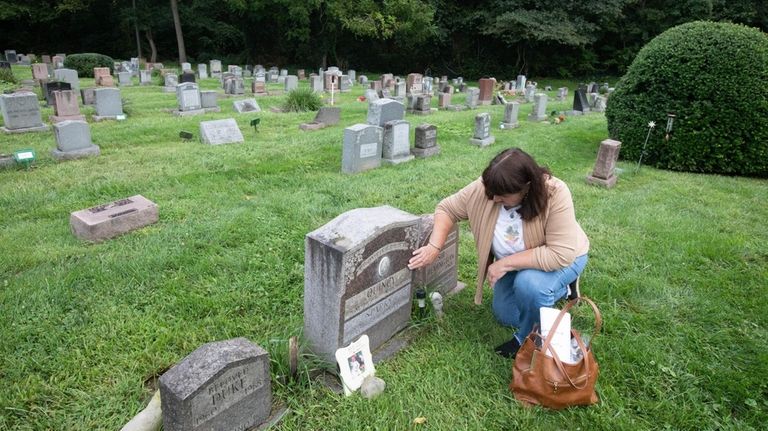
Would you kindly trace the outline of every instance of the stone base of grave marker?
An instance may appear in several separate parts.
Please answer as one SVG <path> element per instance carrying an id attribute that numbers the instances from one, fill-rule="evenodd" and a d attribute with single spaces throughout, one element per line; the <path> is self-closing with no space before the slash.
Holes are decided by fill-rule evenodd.
<path id="1" fill-rule="evenodd" d="M 592 175 L 587 175 L 586 180 L 587 184 L 599 186 L 607 188 L 613 188 L 616 184 L 619 176 L 613 175 L 607 179 L 599 178 Z"/>
<path id="2" fill-rule="evenodd" d="M 533 122 L 540 122 L 548 120 L 546 115 L 540 116 L 538 116 L 534 113 L 532 113 L 527 116 L 527 120 Z"/>
<path id="3" fill-rule="evenodd" d="M 302 130 L 306 131 L 310 131 L 322 129 L 326 127 L 326 124 L 322 122 L 312 122 L 310 123 L 304 123 L 300 124 L 299 128 Z"/>
<path id="4" fill-rule="evenodd" d="M 174 110 L 173 109 L 172 114 L 177 117 L 187 117 L 191 116 L 202 115 L 206 113 L 207 112 L 206 110 L 201 108 L 202 109 L 192 110 L 182 111 L 178 110 Z"/>
<path id="5" fill-rule="evenodd" d="M 70 220 L 71 231 L 79 238 L 94 242 L 98 242 L 157 222 L 159 217 L 157 205 L 140 195 L 136 195 L 128 198 L 71 213 Z"/>
<path id="6" fill-rule="evenodd" d="M 450 111 L 462 111 L 464 110 L 471 109 L 465 105 L 449 105 L 444 108 L 444 109 Z"/>
<path id="7" fill-rule="evenodd" d="M 0 126 L 0 131 L 7 134 L 27 133 L 32 132 L 42 132 L 50 130 L 48 125 L 47 125 L 25 128 L 9 129 L 3 126 Z"/>
<path id="8" fill-rule="evenodd" d="M 217 112 L 215 113 L 221 112 L 221 108 L 218 106 L 214 106 L 216 107 L 209 107 L 203 108 L 203 111 L 206 113 L 213 112 Z"/>
<path id="9" fill-rule="evenodd" d="M 471 138 L 469 139 L 469 143 L 476 146 L 481 147 L 485 147 L 490 145 L 494 143 L 495 142 L 495 138 L 494 136 L 490 136 L 488 137 L 483 139 Z"/>
<path id="10" fill-rule="evenodd" d="M 519 122 L 511 123 L 502 122 L 501 125 L 501 129 L 512 129 L 520 127 L 520 126 Z"/>
<path id="11" fill-rule="evenodd" d="M 100 156 L 100 147 L 94 144 L 88 147 L 76 150 L 66 151 L 62 151 L 58 149 L 54 149 L 50 152 L 53 158 L 58 161 L 72 160 L 89 157 Z"/>
<path id="12" fill-rule="evenodd" d="M 163 92 L 170 93 L 175 93 L 176 91 L 176 87 L 174 86 L 172 87 L 168 86 L 164 86 L 163 88 Z"/>
<path id="13" fill-rule="evenodd" d="M 434 156 L 440 154 L 440 145 L 436 145 L 428 148 L 418 148 L 416 147 L 411 149 L 411 153 L 417 158 L 425 158 Z"/>
<path id="14" fill-rule="evenodd" d="M 82 121 L 86 121 L 86 117 L 84 115 L 80 115 L 62 116 L 50 115 L 49 119 L 52 123 L 56 123 L 64 121 L 73 120 Z"/>
<path id="15" fill-rule="evenodd" d="M 383 165 L 395 165 L 407 162 L 412 160 L 415 158 L 414 155 L 410 155 L 391 159 L 387 159 L 383 158 L 382 159 L 381 161 Z"/>
<path id="16" fill-rule="evenodd" d="M 112 120 L 123 120 L 127 117 L 124 113 L 123 115 L 111 116 L 103 116 L 93 115 L 92 117 L 93 121 L 98 122 Z"/>
<path id="17" fill-rule="evenodd" d="M 579 116 L 584 115 L 584 112 L 580 111 L 572 110 L 568 110 L 563 112 L 563 114 L 567 116 Z"/>

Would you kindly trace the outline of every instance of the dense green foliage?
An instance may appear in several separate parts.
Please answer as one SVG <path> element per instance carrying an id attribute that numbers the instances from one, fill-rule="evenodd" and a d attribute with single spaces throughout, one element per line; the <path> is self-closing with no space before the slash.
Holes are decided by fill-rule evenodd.
<path id="1" fill-rule="evenodd" d="M 648 121 L 654 121 L 659 127 L 651 133 L 643 157 L 644 162 L 662 168 L 685 171 L 768 177 L 768 59 L 768 36 L 756 29 L 727 23 L 695 22 L 675 27 L 658 36 L 642 49 L 611 96 L 606 113 L 610 135 L 622 143 L 621 155 L 627 159 L 639 160 L 648 132 Z M 665 131 L 667 112 L 677 115 L 670 135 Z"/>
<path id="2" fill-rule="evenodd" d="M 217 58 L 227 63 L 294 66 L 312 69 L 322 66 L 387 71 L 403 74 L 414 71 L 478 78 L 482 75 L 510 78 L 522 72 L 527 75 L 572 77 L 623 73 L 641 47 L 669 27 L 696 20 L 729 21 L 768 30 L 768 2 L 761 0 L 588 0 L 565 2 L 533 2 L 529 0 L 394 0 L 370 1 L 321 0 L 198 0 L 177 2 L 189 61 L 195 63 Z M 0 0 L 0 47 L 26 53 L 81 52 L 102 52 L 121 60 L 137 56 L 137 33 L 142 57 L 168 63 L 178 62 L 179 55 L 169 1 L 141 0 L 118 2 L 111 0 L 29 0 L 24 2 Z"/>
<path id="3" fill-rule="evenodd" d="M 322 100 L 319 95 L 309 88 L 299 88 L 288 93 L 285 101 L 282 106 L 282 110 L 288 112 L 296 112 L 315 111 L 319 109 L 323 104 Z"/>
<path id="4" fill-rule="evenodd" d="M 94 67 L 109 67 L 111 71 L 114 67 L 114 60 L 110 57 L 106 55 L 95 53 L 79 53 L 77 54 L 70 54 L 65 58 L 64 65 L 67 68 L 73 69 L 77 71 L 79 77 L 94 77 Z"/>
<path id="5" fill-rule="evenodd" d="M 120 95 L 133 106 L 126 121 L 89 123 L 93 142 L 102 148 L 99 157 L 61 162 L 53 160 L 54 132 L 0 135 L 0 154 L 31 147 L 38 157 L 30 171 L 19 167 L 0 170 L 0 431 L 75 431 L 118 430 L 148 403 L 159 375 L 205 342 L 245 336 L 269 351 L 274 400 L 290 407 L 279 430 L 659 430 L 760 430 L 768 423 L 768 304 L 764 299 L 768 276 L 767 181 L 751 178 L 692 174 L 646 168 L 634 173 L 631 162 L 618 163 L 625 171 L 612 191 L 586 185 L 584 177 L 592 168 L 607 123 L 601 114 L 572 117 L 559 125 L 522 121 L 519 129 L 497 129 L 504 106 L 483 106 L 493 116 L 495 144 L 483 149 L 468 144 L 478 110 L 435 112 L 427 117 L 405 114 L 412 127 L 427 121 L 437 126 L 440 155 L 352 175 L 340 174 L 343 128 L 367 121 L 367 103 L 356 100 L 364 92 L 360 85 L 334 98 L 341 111 L 340 124 L 311 132 L 300 131 L 298 125 L 312 120 L 314 113 L 275 113 L 269 109 L 283 103 L 285 95 L 259 97 L 261 123 L 257 132 L 249 123 L 253 116 L 236 114 L 231 99 L 219 99 L 220 113 L 175 118 L 176 96 L 157 86 L 122 86 Z M 298 380 L 288 382 L 288 338 L 302 334 L 305 235 L 353 208 L 390 205 L 415 214 L 430 213 L 442 198 L 474 180 L 498 150 L 519 145 L 569 185 L 577 217 L 591 241 L 590 258 L 580 287 L 602 307 L 604 330 L 592 343 L 602 370 L 598 381 L 599 405 L 556 412 L 518 405 L 509 390 L 511 361 L 493 354 L 493 347 L 512 336 L 492 318 L 492 289 L 486 289 L 482 306 L 473 304 L 476 251 L 468 223 L 461 223 L 458 253 L 459 279 L 470 286 L 457 295 L 445 297 L 445 319 L 428 318 L 407 329 L 412 343 L 392 359 L 376 365 L 376 374 L 387 382 L 386 391 L 375 401 L 335 394 L 313 378 L 317 365 L 307 353 L 300 356 Z M 97 245 L 75 239 L 69 228 L 69 213 L 139 193 L 159 205 L 159 222 Z M 235 118 L 245 139 L 243 144 L 209 146 L 179 138 L 179 130 L 197 132 L 200 121 Z M 581 307 L 573 313 L 576 328 L 588 329 L 588 312 Z M 219 80 L 199 79 L 201 89 L 221 91 Z M 575 87 L 575 83 L 536 78 L 540 85 Z M 31 79 L 31 67 L 13 66 L 18 79 Z M 551 110 L 568 109 L 571 101 L 558 102 L 549 91 Z M 531 104 L 520 105 L 521 120 L 531 113 Z M 95 107 L 83 106 L 81 112 L 90 118 Z M 53 107 L 41 107 L 43 119 L 52 114 Z M 465 96 L 457 92 L 452 102 L 462 105 Z M 81 87 L 92 87 L 94 79 L 84 78 Z M 413 425 L 416 417 L 426 417 L 426 424 Z"/>

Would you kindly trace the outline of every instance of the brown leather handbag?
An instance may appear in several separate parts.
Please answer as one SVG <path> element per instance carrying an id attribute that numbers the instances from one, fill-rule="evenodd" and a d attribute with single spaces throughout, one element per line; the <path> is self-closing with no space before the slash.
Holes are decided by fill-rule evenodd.
<path id="1" fill-rule="evenodd" d="M 591 340 L 593 341 L 600 330 L 602 322 L 601 315 L 596 305 L 588 298 L 582 296 L 568 302 L 558 315 L 546 339 L 542 339 L 539 328 L 535 327 L 518 351 L 512 370 L 513 378 L 510 387 L 516 399 L 526 405 L 540 405 L 554 409 L 562 409 L 572 406 L 596 404 L 599 400 L 594 388 L 599 374 L 598 366 L 591 349 L 593 342 L 589 343 L 589 347 L 585 346 L 581 336 L 576 330 L 571 329 L 571 337 L 575 338 L 582 353 L 581 359 L 575 364 L 563 363 L 554 351 L 549 350 L 550 355 L 545 353 L 549 347 L 556 328 L 567 311 L 580 301 L 588 302 L 595 314 L 595 330 Z"/>

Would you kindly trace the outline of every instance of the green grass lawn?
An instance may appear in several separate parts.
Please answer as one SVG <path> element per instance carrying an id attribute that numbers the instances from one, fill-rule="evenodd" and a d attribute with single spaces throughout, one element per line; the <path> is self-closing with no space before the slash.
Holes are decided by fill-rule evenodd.
<path id="1" fill-rule="evenodd" d="M 314 132 L 299 131 L 298 124 L 311 120 L 315 113 L 269 113 L 285 96 L 258 97 L 261 114 L 235 114 L 231 99 L 219 99 L 222 112 L 178 119 L 167 112 L 176 107 L 175 94 L 137 85 L 122 89 L 128 120 L 90 124 L 94 143 L 101 147 L 100 157 L 57 163 L 49 155 L 55 144 L 52 132 L 0 136 L 0 154 L 31 147 L 38 153 L 33 169 L 0 170 L 0 430 L 117 430 L 148 403 L 156 377 L 205 342 L 245 336 L 271 353 L 274 397 L 292 410 L 279 427 L 286 430 L 411 429 L 606 429 L 764 429 L 768 420 L 768 313 L 765 286 L 768 275 L 768 183 L 764 180 L 660 171 L 625 160 L 617 187 L 610 190 L 585 185 L 584 176 L 591 170 L 600 141 L 607 137 L 605 116 L 599 114 L 569 118 L 561 125 L 527 123 L 532 104 L 522 105 L 518 130 L 499 130 L 504 107 L 490 106 L 473 111 L 439 112 L 427 117 L 405 115 L 412 128 L 426 121 L 438 126 L 439 156 L 349 176 L 340 173 L 343 128 L 366 120 L 367 103 L 355 99 L 364 92 L 360 85 L 337 99 L 342 109 L 341 124 Z M 581 289 L 602 308 L 605 328 L 593 345 L 602 370 L 598 385 L 600 405 L 557 412 L 520 407 L 508 389 L 512 364 L 491 351 L 512 334 L 493 320 L 488 290 L 482 307 L 472 304 L 472 287 L 446 300 L 444 321 L 429 320 L 409 329 L 414 338 L 409 348 L 376 367 L 388 388 L 377 400 L 338 396 L 308 377 L 316 367 L 308 356 L 302 362 L 299 382 L 286 384 L 288 338 L 302 333 L 304 236 L 344 211 L 388 204 L 414 214 L 429 213 L 440 199 L 475 179 L 497 151 L 512 146 L 522 147 L 571 186 L 578 218 L 593 244 Z M 69 213 L 140 193 L 160 206 L 159 223 L 97 245 L 81 242 L 69 232 Z M 235 117 L 245 137 L 245 144 L 209 146 L 177 137 L 182 129 L 199 135 L 199 121 Z M 472 286 L 477 260 L 467 225 L 462 225 L 458 278 Z M 469 145 L 477 112 L 491 112 L 497 142 L 485 150 Z M 569 109 L 572 99 L 550 104 L 549 109 Z M 202 89 L 219 88 L 217 79 L 203 80 Z M 262 118 L 258 133 L 248 125 L 253 117 Z M 29 68 L 14 67 L 17 76 L 27 78 Z M 415 417 L 426 417 L 426 424 L 413 425 Z M 93 85 L 93 79 L 81 79 L 81 87 Z M 42 108 L 44 119 L 53 109 Z"/>

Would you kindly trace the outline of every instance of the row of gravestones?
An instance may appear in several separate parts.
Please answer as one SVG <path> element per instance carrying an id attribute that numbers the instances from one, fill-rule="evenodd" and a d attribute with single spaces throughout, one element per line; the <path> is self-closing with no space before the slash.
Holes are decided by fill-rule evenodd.
<path id="1" fill-rule="evenodd" d="M 342 173 L 355 173 L 379 167 L 382 163 L 387 164 L 397 164 L 409 161 L 416 157 L 429 157 L 440 153 L 440 148 L 437 144 L 437 127 L 429 124 L 422 124 L 415 129 L 415 149 L 410 148 L 410 123 L 404 120 L 405 114 L 405 105 L 393 99 L 378 99 L 369 103 L 367 118 L 367 124 L 356 124 L 344 129 L 342 157 Z"/>

